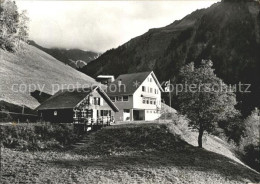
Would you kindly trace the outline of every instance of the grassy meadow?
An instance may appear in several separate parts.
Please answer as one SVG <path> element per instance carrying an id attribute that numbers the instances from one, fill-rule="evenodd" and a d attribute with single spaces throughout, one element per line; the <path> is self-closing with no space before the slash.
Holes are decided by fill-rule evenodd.
<path id="1" fill-rule="evenodd" d="M 237 159 L 232 153 L 225 153 L 227 156 L 214 152 L 214 149 L 228 152 L 227 144 L 217 139 L 207 136 L 204 140 L 205 149 L 200 149 L 195 146 L 186 142 L 192 139 L 192 134 L 187 134 L 188 129 L 183 125 L 171 123 L 164 123 L 155 122 L 151 123 L 141 123 L 121 124 L 108 127 L 92 133 L 85 137 L 80 144 L 72 146 L 68 149 L 52 151 L 30 151 L 25 152 L 2 148 L 2 183 L 114 183 L 201 183 L 235 183 L 260 182 L 260 174 L 250 169 Z"/>

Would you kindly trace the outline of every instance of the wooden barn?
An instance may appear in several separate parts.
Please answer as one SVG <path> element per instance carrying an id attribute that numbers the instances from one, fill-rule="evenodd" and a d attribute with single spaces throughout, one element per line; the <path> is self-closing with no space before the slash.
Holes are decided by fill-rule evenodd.
<path id="1" fill-rule="evenodd" d="M 107 95 L 100 87 L 96 86 L 97 87 L 88 88 L 61 90 L 44 102 L 38 107 L 36 109 L 40 118 L 44 121 L 55 123 L 69 123 L 89 125 L 108 125 L 114 121 L 114 116 L 115 112 L 118 112 L 118 108 L 114 104 Z"/>

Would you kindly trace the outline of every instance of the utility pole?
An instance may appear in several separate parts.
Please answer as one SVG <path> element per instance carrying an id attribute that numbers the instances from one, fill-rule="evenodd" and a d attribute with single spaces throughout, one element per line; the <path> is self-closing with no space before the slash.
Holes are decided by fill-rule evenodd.
<path id="1" fill-rule="evenodd" d="M 3 171 L 2 164 L 2 136 L 3 138 L 2 133 L 2 129 L 0 124 L 0 184 L 2 181 L 2 169 Z"/>
<path id="2" fill-rule="evenodd" d="M 171 108 L 171 90 L 170 86 L 171 88 L 170 83 L 170 78 L 169 81 L 168 85 L 169 87 L 168 86 L 169 90 L 169 105 Z"/>
<path id="3" fill-rule="evenodd" d="M 22 107 L 22 114 L 24 114 L 24 104 Z"/>

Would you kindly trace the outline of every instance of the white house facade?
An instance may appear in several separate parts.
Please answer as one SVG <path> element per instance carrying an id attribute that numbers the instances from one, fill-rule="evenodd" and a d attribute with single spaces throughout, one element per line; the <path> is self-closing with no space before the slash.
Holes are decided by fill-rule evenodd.
<path id="1" fill-rule="evenodd" d="M 127 74 L 120 75 L 114 82 L 109 85 L 107 89 L 107 93 L 110 98 L 118 108 L 120 110 L 115 115 L 115 120 L 118 121 L 139 120 L 143 120 L 147 121 L 154 120 L 160 117 L 161 113 L 161 96 L 162 88 L 157 79 L 154 73 L 152 72 L 146 72 Z"/>

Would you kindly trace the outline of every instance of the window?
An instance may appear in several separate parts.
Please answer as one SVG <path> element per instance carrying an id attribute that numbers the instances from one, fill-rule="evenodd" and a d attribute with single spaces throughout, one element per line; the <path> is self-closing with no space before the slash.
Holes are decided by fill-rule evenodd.
<path id="1" fill-rule="evenodd" d="M 153 104 L 153 102 L 154 101 L 150 100 L 150 104 Z"/>
<path id="2" fill-rule="evenodd" d="M 86 117 L 86 110 L 84 108 L 81 113 L 82 117 Z"/>
<path id="3" fill-rule="evenodd" d="M 152 82 L 152 78 L 150 78 L 150 82 Z"/>
<path id="4" fill-rule="evenodd" d="M 154 105 L 156 105 L 156 100 L 154 100 Z"/>
<path id="5" fill-rule="evenodd" d="M 54 116 L 57 116 L 57 111 L 54 111 Z"/>
<path id="6" fill-rule="evenodd" d="M 154 92 L 153 91 L 153 88 L 150 88 L 150 93 Z"/>
<path id="7" fill-rule="evenodd" d="M 145 92 L 146 92 L 146 90 L 145 86 L 142 86 L 142 91 Z"/>
<path id="8" fill-rule="evenodd" d="M 87 116 L 89 117 L 93 117 L 93 109 L 89 109 L 87 112 Z"/>
<path id="9" fill-rule="evenodd" d="M 111 116 L 111 111 L 109 110 L 101 110 L 100 112 L 101 116 Z"/>
<path id="10" fill-rule="evenodd" d="M 94 105 L 100 105 L 100 98 L 96 97 L 94 97 Z"/>
<path id="11" fill-rule="evenodd" d="M 114 102 L 115 102 L 116 98 L 117 97 L 110 97 L 111 101 Z"/>
<path id="12" fill-rule="evenodd" d="M 147 98 L 146 103 L 149 104 L 149 99 L 148 100 Z"/>
<path id="13" fill-rule="evenodd" d="M 108 110 L 101 110 L 101 114 L 100 112 L 101 116 L 107 116 L 108 114 Z"/>
<path id="14" fill-rule="evenodd" d="M 128 101 L 128 96 L 123 96 L 123 101 Z"/>
<path id="15" fill-rule="evenodd" d="M 130 109 L 124 109 L 124 111 L 123 109 L 124 113 L 130 113 Z"/>
<path id="16" fill-rule="evenodd" d="M 146 99 L 144 97 L 143 99 L 143 104 L 147 103 L 146 102 Z"/>
<path id="17" fill-rule="evenodd" d="M 123 100 L 122 96 L 118 96 L 117 99 L 117 101 L 122 101 Z"/>

